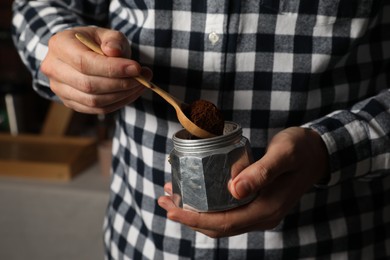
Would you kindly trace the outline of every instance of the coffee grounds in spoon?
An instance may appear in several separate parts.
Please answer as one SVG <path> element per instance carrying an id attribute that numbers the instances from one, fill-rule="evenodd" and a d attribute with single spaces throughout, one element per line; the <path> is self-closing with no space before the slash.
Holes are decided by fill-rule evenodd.
<path id="1" fill-rule="evenodd" d="M 199 127 L 208 132 L 218 136 L 223 134 L 224 124 L 224 119 L 221 111 L 212 103 L 208 101 L 204 100 L 197 100 L 188 105 L 190 106 L 183 110 L 187 117 L 195 124 Z"/>

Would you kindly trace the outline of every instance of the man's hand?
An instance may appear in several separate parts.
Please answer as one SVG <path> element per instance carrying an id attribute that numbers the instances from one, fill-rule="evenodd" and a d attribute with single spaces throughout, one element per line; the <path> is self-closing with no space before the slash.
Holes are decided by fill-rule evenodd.
<path id="1" fill-rule="evenodd" d="M 50 39 L 48 52 L 41 65 L 41 70 L 49 79 L 51 89 L 63 102 L 66 106 L 79 112 L 95 114 L 108 113 L 116 110 L 137 99 L 143 92 L 145 88 L 132 78 L 141 74 L 149 80 L 152 76 L 151 71 L 140 66 L 136 61 L 130 59 L 131 55 L 130 47 L 126 38 L 120 33 L 116 31 L 101 28 L 91 27 L 76 27 L 76 28 L 60 32 L 56 34 Z M 77 32 L 82 33 L 95 40 L 100 46 L 105 56 L 93 52 L 75 38 Z"/>
<path id="2" fill-rule="evenodd" d="M 247 205 L 228 211 L 213 213 L 199 213 L 182 209 L 175 206 L 171 196 L 164 196 L 159 198 L 159 205 L 166 210 L 168 218 L 188 226 L 213 238 L 236 235 L 251 231 L 271 229 L 277 226 L 298 201 L 304 193 L 327 174 L 328 156 L 326 148 L 320 136 L 313 130 L 296 127 L 291 127 L 277 134 L 270 143 L 265 154 L 262 158 L 239 173 L 229 184 L 229 189 L 234 198 L 241 199 L 257 192 L 257 197 Z M 166 184 L 165 189 L 168 194 L 172 194 L 171 184 Z"/>

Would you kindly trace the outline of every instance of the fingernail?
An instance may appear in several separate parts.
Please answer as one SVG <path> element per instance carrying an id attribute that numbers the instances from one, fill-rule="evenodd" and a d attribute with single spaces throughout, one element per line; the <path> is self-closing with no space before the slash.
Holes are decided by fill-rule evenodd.
<path id="1" fill-rule="evenodd" d="M 166 204 L 162 198 L 160 197 L 157 202 L 158 202 L 158 204 L 159 206 L 164 208 L 166 205 Z"/>
<path id="2" fill-rule="evenodd" d="M 132 65 L 128 65 L 125 69 L 126 75 L 131 76 L 135 76 L 139 74 L 138 69 L 136 66 Z"/>
<path id="3" fill-rule="evenodd" d="M 108 47 L 112 49 L 113 49 L 117 50 L 122 51 L 122 47 L 120 43 L 116 42 L 107 42 L 106 45 Z"/>
<path id="4" fill-rule="evenodd" d="M 244 198 L 251 194 L 252 190 L 248 182 L 244 180 L 237 182 L 234 186 L 235 191 L 239 196 L 240 198 Z"/>

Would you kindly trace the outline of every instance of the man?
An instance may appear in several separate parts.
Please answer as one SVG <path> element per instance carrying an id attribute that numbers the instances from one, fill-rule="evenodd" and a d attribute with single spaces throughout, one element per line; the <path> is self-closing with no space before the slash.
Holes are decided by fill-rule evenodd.
<path id="1" fill-rule="evenodd" d="M 104 230 L 107 259 L 173 259 L 177 258 L 212 259 L 313 258 L 318 257 L 341 258 L 385 258 L 389 256 L 390 137 L 389 44 L 389 5 L 381 1 L 314 0 L 307 1 L 113 1 L 15 1 L 13 22 L 15 43 L 34 77 L 34 88 L 44 97 L 61 100 L 66 106 L 83 113 L 107 113 L 119 110 L 116 132 L 114 137 L 111 194 Z M 213 213 L 197 213 L 176 208 L 171 199 L 170 168 L 167 157 L 172 147 L 170 136 L 180 128 L 173 110 L 158 97 L 147 91 L 131 77 L 142 75 L 181 99 L 190 102 L 200 98 L 214 102 L 223 112 L 226 119 L 240 124 L 251 143 L 256 162 L 245 169 L 229 183 L 229 190 L 238 200 L 256 192 L 257 197 L 247 205 L 230 211 Z M 84 33 L 96 41 L 107 57 L 92 52 L 74 38 L 76 32 Z"/>

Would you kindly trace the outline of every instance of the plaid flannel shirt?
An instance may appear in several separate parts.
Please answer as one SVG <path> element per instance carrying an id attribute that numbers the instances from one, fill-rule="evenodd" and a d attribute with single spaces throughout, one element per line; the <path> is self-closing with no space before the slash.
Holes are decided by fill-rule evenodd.
<path id="1" fill-rule="evenodd" d="M 230 238 L 212 239 L 166 219 L 166 213 L 156 204 L 156 199 L 164 193 L 163 186 L 170 178 L 170 167 L 167 157 L 172 148 L 171 137 L 180 127 L 172 109 L 158 97 L 149 93 L 119 112 L 113 148 L 111 196 L 104 225 L 107 259 L 279 259 L 283 258 L 382 259 L 390 256 L 390 94 L 389 85 L 390 65 L 390 2 L 383 0 L 337 0 L 187 1 L 118 0 L 52 1 L 18 1 L 14 3 L 13 29 L 15 44 L 34 77 L 34 87 L 43 97 L 56 98 L 48 87 L 48 80 L 38 69 L 47 51 L 47 40 L 56 32 L 79 25 L 109 25 L 127 35 L 133 51 L 133 58 L 154 71 L 154 82 L 188 103 L 201 97 L 217 104 L 227 119 L 241 124 L 245 135 L 250 140 L 255 158 L 261 157 L 271 137 L 280 130 L 290 126 L 310 127 L 321 134 L 329 152 L 331 176 L 328 181 L 306 193 L 278 227 L 272 230 L 251 232 Z"/>

